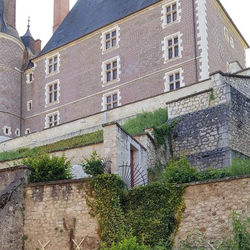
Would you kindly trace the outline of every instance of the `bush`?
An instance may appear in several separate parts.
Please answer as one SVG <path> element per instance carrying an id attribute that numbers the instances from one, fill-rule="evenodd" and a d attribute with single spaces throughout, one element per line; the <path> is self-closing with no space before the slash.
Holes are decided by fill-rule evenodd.
<path id="1" fill-rule="evenodd" d="M 102 250 L 109 250 L 107 249 L 116 250 L 150 250 L 150 247 L 147 246 L 143 244 L 144 245 L 139 245 L 136 240 L 136 237 L 135 237 L 129 236 L 131 237 L 125 238 L 117 244 L 113 243 L 111 247 L 109 248 L 102 248 Z"/>
<path id="2" fill-rule="evenodd" d="M 198 172 L 197 177 L 197 181 L 211 180 L 215 179 L 219 179 L 227 177 L 229 175 L 228 171 L 229 170 L 225 168 L 221 169 L 218 169 L 208 168 L 202 171 Z"/>
<path id="3" fill-rule="evenodd" d="M 236 158 L 232 160 L 232 165 L 228 167 L 228 172 L 229 172 L 231 176 L 238 176 L 249 175 L 250 173 L 250 159 L 248 158 Z"/>
<path id="4" fill-rule="evenodd" d="M 104 162 L 102 158 L 99 155 L 98 156 L 96 151 L 95 150 L 92 154 L 90 159 L 86 158 L 84 160 L 86 161 L 81 164 L 83 169 L 85 173 L 92 176 L 96 176 L 104 173 Z"/>
<path id="5" fill-rule="evenodd" d="M 145 128 L 150 128 L 157 127 L 167 122 L 168 118 L 168 114 L 167 109 L 159 109 L 153 112 L 146 112 L 136 115 L 136 117 L 134 118 L 129 119 L 122 127 L 129 133 L 132 135 L 138 134 L 143 132 Z"/>
<path id="6" fill-rule="evenodd" d="M 196 168 L 191 166 L 191 165 L 185 156 L 182 156 L 178 159 L 171 159 L 168 163 L 163 173 L 163 181 L 166 183 L 179 183 L 177 184 L 193 182 L 198 180 L 198 169 Z"/>
<path id="7" fill-rule="evenodd" d="M 38 182 L 46 182 L 59 180 L 70 179 L 72 178 L 70 161 L 68 161 L 64 155 L 61 157 L 53 156 L 51 157 L 47 154 L 37 154 L 37 155 L 27 158 L 22 161 L 22 165 L 23 164 L 32 168 L 31 174 L 30 174 L 29 178 L 29 182 L 33 183 Z"/>

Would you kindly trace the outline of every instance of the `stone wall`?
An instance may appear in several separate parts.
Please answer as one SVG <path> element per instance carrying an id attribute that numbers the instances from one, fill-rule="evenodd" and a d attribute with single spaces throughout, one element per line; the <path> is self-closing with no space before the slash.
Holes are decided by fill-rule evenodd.
<path id="1" fill-rule="evenodd" d="M 89 213 L 90 209 L 87 205 L 85 196 L 87 189 L 87 183 L 83 180 L 78 181 L 64 181 L 47 184 L 39 184 L 29 185 L 25 187 L 25 205 L 24 236 L 25 234 L 24 250 L 44 249 L 41 247 L 46 245 L 46 250 L 63 249 L 76 249 L 75 243 L 82 247 L 78 249 L 87 249 L 92 250 L 97 248 L 99 240 L 98 229 L 98 225 L 95 218 L 91 217 Z"/>
<path id="2" fill-rule="evenodd" d="M 187 185 L 184 195 L 184 200 L 186 207 L 183 216 L 176 238 L 177 246 L 179 240 L 184 240 L 189 234 L 204 233 L 207 240 L 211 242 L 222 239 L 223 237 L 232 227 L 230 220 L 230 216 L 233 210 L 239 213 L 245 212 L 250 217 L 250 209 L 249 205 L 250 197 L 250 176 L 247 177 L 215 181 L 207 183 L 193 184 Z"/>
<path id="3" fill-rule="evenodd" d="M 24 193 L 23 186 L 26 180 L 26 174 L 27 168 L 22 167 L 9 168 L 11 169 L 0 170 L 0 250 L 13 250 L 22 249 L 23 244 L 24 208 Z"/>

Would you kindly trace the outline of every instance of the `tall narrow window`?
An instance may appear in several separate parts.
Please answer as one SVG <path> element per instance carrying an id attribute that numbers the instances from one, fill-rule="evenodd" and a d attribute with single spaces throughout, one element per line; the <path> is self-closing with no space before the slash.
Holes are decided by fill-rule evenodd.
<path id="1" fill-rule="evenodd" d="M 161 18 L 162 22 L 162 28 L 165 28 L 171 24 L 178 22 L 180 19 L 180 7 L 181 5 L 180 0 L 176 0 L 169 3 L 163 5 L 162 8 L 161 14 L 162 14 Z"/>
<path id="2" fill-rule="evenodd" d="M 59 54 L 57 54 L 53 56 L 46 59 L 46 74 L 48 75 L 53 74 L 59 72 Z"/>
<path id="3" fill-rule="evenodd" d="M 163 44 L 163 48 L 162 46 L 163 51 L 164 63 L 168 63 L 167 62 L 177 58 L 179 58 L 182 56 L 181 53 L 183 49 L 182 44 L 182 35 L 179 31 L 178 33 L 165 37 L 164 41 L 162 42 Z"/>
<path id="4" fill-rule="evenodd" d="M 31 100 L 27 102 L 27 111 L 31 111 L 32 109 L 32 100 Z"/>
<path id="5" fill-rule="evenodd" d="M 177 20 L 177 6 L 176 2 L 175 2 L 167 6 L 166 7 L 166 14 L 167 24 L 174 22 Z"/>
<path id="6" fill-rule="evenodd" d="M 116 27 L 112 28 L 111 29 L 106 31 L 102 33 L 101 39 L 102 47 L 102 51 L 105 52 L 113 48 L 117 48 L 119 47 L 120 33 L 120 29 L 117 25 Z"/>
<path id="7" fill-rule="evenodd" d="M 104 62 L 103 61 L 102 68 L 102 80 L 104 85 L 106 84 L 115 82 L 121 80 L 119 79 L 120 71 L 120 58 L 118 57 L 114 57 L 116 58 L 113 58 Z"/>
<path id="8" fill-rule="evenodd" d="M 56 82 L 48 83 L 46 86 L 46 94 L 45 92 L 46 98 L 46 105 L 54 104 L 59 103 L 59 97 L 60 93 L 59 92 L 60 88 L 59 84 L 59 80 L 54 81 Z"/>

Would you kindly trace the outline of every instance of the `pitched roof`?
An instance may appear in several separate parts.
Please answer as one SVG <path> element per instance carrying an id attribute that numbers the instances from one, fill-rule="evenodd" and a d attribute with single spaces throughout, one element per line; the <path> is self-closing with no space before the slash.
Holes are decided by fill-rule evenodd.
<path id="1" fill-rule="evenodd" d="M 98 29 L 116 21 L 138 11 L 147 7 L 162 0 L 78 0 L 78 1 L 59 27 L 41 52 L 40 55 L 44 54 L 70 42 L 88 34 Z"/>

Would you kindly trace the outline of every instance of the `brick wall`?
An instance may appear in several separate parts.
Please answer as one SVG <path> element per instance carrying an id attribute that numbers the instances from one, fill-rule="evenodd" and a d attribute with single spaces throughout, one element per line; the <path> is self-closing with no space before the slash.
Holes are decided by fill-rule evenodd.
<path id="1" fill-rule="evenodd" d="M 83 181 L 74 182 L 72 181 L 64 181 L 47 184 L 35 185 L 30 185 L 25 187 L 25 207 L 24 234 L 26 239 L 24 242 L 24 249 L 27 250 L 41 249 L 41 243 L 43 246 L 47 244 L 46 250 L 63 249 L 75 249 L 72 246 L 76 247 L 72 240 L 74 240 L 79 245 L 82 240 L 81 249 L 97 249 L 97 245 L 99 241 L 98 230 L 98 225 L 96 219 L 90 216 L 89 212 L 90 210 L 86 203 L 85 193 L 87 189 L 87 183 Z"/>
<path id="2" fill-rule="evenodd" d="M 245 212 L 250 217 L 249 199 L 250 187 L 250 177 L 245 178 L 231 179 L 191 185 L 187 186 L 184 195 L 184 200 L 186 207 L 183 216 L 176 238 L 176 245 L 178 245 L 178 241 L 183 240 L 190 234 L 204 233 L 206 240 L 213 242 L 218 240 L 222 240 L 225 235 L 233 228 L 230 220 L 230 216 L 233 210 L 239 213 Z"/>

